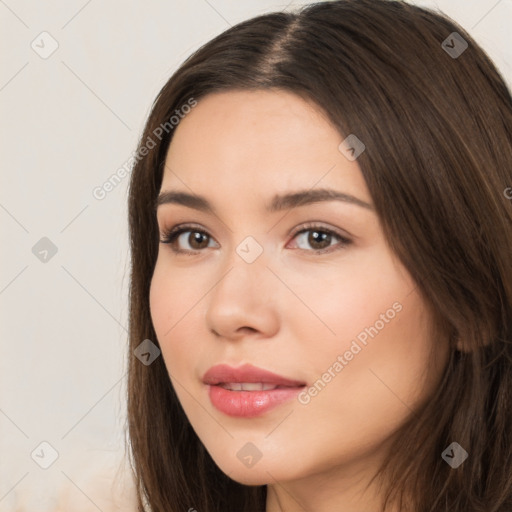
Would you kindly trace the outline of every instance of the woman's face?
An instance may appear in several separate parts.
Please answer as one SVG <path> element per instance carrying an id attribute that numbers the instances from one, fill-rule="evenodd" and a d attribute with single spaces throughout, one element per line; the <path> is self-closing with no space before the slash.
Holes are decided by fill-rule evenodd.
<path id="1" fill-rule="evenodd" d="M 184 227 L 171 243 L 161 243 L 150 290 L 151 315 L 171 381 L 191 425 L 218 466 L 234 480 L 251 485 L 316 478 L 361 477 L 373 469 L 395 431 L 428 396 L 439 379 L 448 353 L 437 346 L 434 366 L 428 365 L 432 346 L 430 317 L 415 283 L 388 247 L 357 160 L 349 160 L 339 148 L 342 138 L 313 105 L 292 94 L 280 91 L 232 91 L 207 95 L 177 126 L 169 149 L 160 193 L 183 194 L 163 198 L 156 212 L 162 240 L 173 227 Z M 289 379 L 266 378 L 256 373 L 217 373 L 217 385 L 202 382 L 207 370 L 220 363 L 236 368 L 249 364 Z M 241 386 L 240 382 L 265 384 L 278 389 L 252 390 L 261 386 Z M 371 141 L 364 141 L 367 151 L 372 151 Z"/>

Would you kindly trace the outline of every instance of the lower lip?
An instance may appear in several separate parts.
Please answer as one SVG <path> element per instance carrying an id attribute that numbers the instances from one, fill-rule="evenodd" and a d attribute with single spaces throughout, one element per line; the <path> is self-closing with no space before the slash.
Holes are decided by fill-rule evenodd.
<path id="1" fill-rule="evenodd" d="M 234 391 L 228 390 L 218 385 L 209 385 L 209 397 L 214 407 L 225 414 L 231 416 L 249 418 L 259 416 L 272 409 L 284 403 L 293 399 L 305 386 L 299 387 L 284 388 L 262 391 Z"/>

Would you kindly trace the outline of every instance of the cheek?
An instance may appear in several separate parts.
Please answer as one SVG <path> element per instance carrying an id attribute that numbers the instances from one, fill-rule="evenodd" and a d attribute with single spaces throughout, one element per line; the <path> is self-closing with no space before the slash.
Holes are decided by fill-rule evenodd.
<path id="1" fill-rule="evenodd" d="M 167 364 L 170 340 L 172 340 L 180 326 L 179 321 L 181 309 L 184 301 L 180 299 L 182 287 L 177 274 L 167 271 L 163 265 L 157 261 L 150 288 L 149 300 L 151 316 L 153 324 L 162 352 L 162 354 Z M 180 289 L 180 293 L 176 292 Z"/>
<path id="2" fill-rule="evenodd" d="M 171 336 L 175 329 L 182 324 L 191 307 L 199 301 L 204 291 L 198 284 L 199 281 L 187 273 L 171 267 L 163 258 L 158 258 L 151 282 L 149 298 L 151 317 L 157 334 L 163 337 L 159 340 L 164 343 L 167 337 Z"/>
<path id="3" fill-rule="evenodd" d="M 294 311 L 290 309 L 286 315 L 295 325 L 297 339 L 317 340 L 309 345 L 316 352 L 312 355 L 325 363 L 326 356 L 332 359 L 350 348 L 352 342 L 357 339 L 363 347 L 370 340 L 394 328 L 398 320 L 403 314 L 403 303 L 415 287 L 408 278 L 396 270 L 390 261 L 385 260 L 376 266 L 377 257 L 372 255 L 371 262 L 365 265 L 365 261 L 349 262 L 336 268 L 321 269 L 299 280 L 295 277 L 295 291 L 303 300 L 304 304 L 292 300 Z M 324 350 L 317 350 L 320 345 Z"/>
<path id="4" fill-rule="evenodd" d="M 317 401 L 318 405 L 349 393 L 359 397 L 362 389 L 373 389 L 372 394 L 379 401 L 384 399 L 397 400 L 393 392 L 412 405 L 423 394 L 428 392 L 425 378 L 432 379 L 428 366 L 432 345 L 430 320 L 423 301 L 409 276 L 389 259 L 373 257 L 367 266 L 361 260 L 348 271 L 342 269 L 331 273 L 330 279 L 323 279 L 324 286 L 320 286 L 319 281 L 303 279 L 298 282 L 297 293 L 311 309 L 306 311 L 303 305 L 295 302 L 295 314 L 290 310 L 286 316 L 293 321 L 294 338 L 301 341 L 301 359 L 308 361 L 310 378 L 328 381 L 328 391 L 322 391 L 324 398 Z M 434 369 L 434 382 L 438 375 L 438 369 Z M 370 395 L 365 395 L 369 402 L 373 402 Z M 321 382 L 317 388 L 323 389 Z"/>
<path id="5" fill-rule="evenodd" d="M 204 286 L 200 285 L 200 281 L 187 273 L 169 267 L 164 260 L 158 260 L 152 279 L 149 294 L 149 303 L 152 322 L 159 342 L 163 357 L 169 372 L 174 375 L 182 367 L 184 361 L 197 357 L 197 352 L 201 350 L 201 341 L 197 334 L 197 323 L 198 315 L 201 315 L 202 300 L 205 292 Z"/>
<path id="6" fill-rule="evenodd" d="M 431 392 L 441 373 L 441 367 L 429 368 L 429 359 L 433 344 L 430 333 L 429 319 L 421 297 L 415 292 L 400 296 L 386 293 L 367 295 L 366 299 L 359 297 L 348 307 L 341 312 L 335 327 L 339 335 L 335 340 L 323 345 L 326 350 L 318 351 L 308 349 L 304 355 L 310 362 L 314 377 L 312 396 L 315 400 L 310 405 L 317 410 L 330 410 L 333 417 L 347 418 L 347 411 L 351 418 L 346 425 L 361 425 L 367 423 L 368 413 L 372 411 L 372 428 L 377 438 L 379 428 L 386 430 L 394 427 Z"/>
<path id="7" fill-rule="evenodd" d="M 176 299 L 176 295 L 168 292 L 175 288 L 175 284 L 171 280 L 165 273 L 161 271 L 161 265 L 157 262 L 151 282 L 149 296 L 149 302 L 151 318 L 159 341 L 162 342 L 164 338 L 161 338 L 162 333 L 169 329 L 172 325 L 169 316 L 174 310 Z"/>

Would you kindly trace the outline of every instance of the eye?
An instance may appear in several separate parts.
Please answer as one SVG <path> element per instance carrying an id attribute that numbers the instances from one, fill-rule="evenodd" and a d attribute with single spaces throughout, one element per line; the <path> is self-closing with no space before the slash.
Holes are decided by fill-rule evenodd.
<path id="1" fill-rule="evenodd" d="M 203 230 L 190 225 L 181 225 L 164 232 L 162 236 L 164 238 L 159 242 L 171 245 L 172 250 L 177 253 L 194 254 L 195 251 L 199 251 L 213 245 L 209 244 L 214 240 Z M 181 249 L 179 244 L 189 244 L 189 248 Z"/>
<path id="2" fill-rule="evenodd" d="M 345 247 L 352 243 L 350 239 L 331 229 L 315 224 L 302 225 L 300 230 L 295 232 L 292 239 L 298 247 L 291 247 L 317 254 L 334 251 Z M 180 225 L 163 232 L 161 243 L 168 244 L 175 253 L 193 255 L 200 251 L 209 247 L 215 247 L 216 242 L 213 239 L 206 231 L 193 225 Z M 183 244 L 190 246 L 182 248 Z"/>
<path id="3" fill-rule="evenodd" d="M 310 224 L 302 227 L 301 230 L 295 233 L 293 239 L 296 240 L 296 244 L 299 249 L 311 252 L 318 253 L 330 252 L 345 247 L 351 243 L 351 240 L 337 232 L 319 225 Z"/>

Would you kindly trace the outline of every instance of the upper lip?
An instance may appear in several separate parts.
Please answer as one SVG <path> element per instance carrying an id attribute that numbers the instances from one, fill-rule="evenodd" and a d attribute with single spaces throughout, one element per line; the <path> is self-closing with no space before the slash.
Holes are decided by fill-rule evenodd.
<path id="1" fill-rule="evenodd" d="M 305 383 L 297 380 L 287 378 L 276 374 L 264 369 L 256 367 L 250 364 L 245 364 L 239 367 L 235 368 L 225 364 L 220 364 L 212 367 L 203 375 L 203 383 L 213 385 L 231 383 L 265 383 L 284 386 L 295 387 L 305 386 Z"/>

